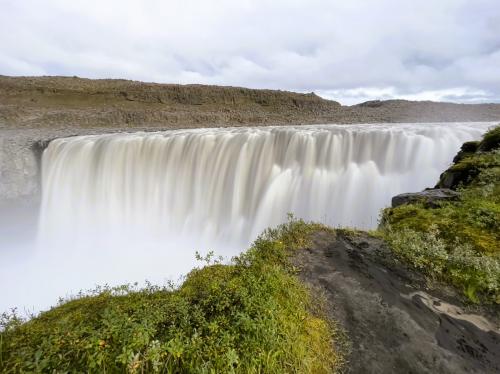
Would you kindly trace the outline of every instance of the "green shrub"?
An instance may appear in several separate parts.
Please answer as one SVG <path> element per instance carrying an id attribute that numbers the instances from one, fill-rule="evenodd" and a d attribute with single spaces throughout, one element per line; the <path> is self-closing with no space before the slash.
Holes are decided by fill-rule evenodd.
<path id="1" fill-rule="evenodd" d="M 192 271 L 178 289 L 151 287 L 144 289 L 126 287 L 98 289 L 90 295 L 82 295 L 24 322 L 16 316 L 4 316 L 0 338 L 0 371 L 4 373 L 31 372 L 149 372 L 216 373 L 223 372 L 266 373 L 325 373 L 335 371 L 341 363 L 341 357 L 334 351 L 335 326 L 325 318 L 318 301 L 299 281 L 287 259 L 291 252 L 307 243 L 309 233 L 318 226 L 291 219 L 287 224 L 268 231 L 258 238 L 247 252 L 234 259 L 232 265 L 223 265 L 209 256 L 204 259 L 209 265 Z"/>
<path id="2" fill-rule="evenodd" d="M 450 254 L 447 266 L 447 276 L 455 286 L 461 287 L 469 299 L 475 302 L 479 302 L 482 295 L 497 303 L 500 303 L 500 258 L 497 256 L 493 257 L 485 256 L 479 254 L 470 248 L 470 246 L 457 244 L 453 252 Z"/>
<path id="3" fill-rule="evenodd" d="M 397 230 L 386 228 L 385 237 L 396 256 L 411 267 L 423 273 L 433 279 L 444 280 L 461 289 L 471 301 L 478 302 L 485 300 L 500 303 L 500 259 L 498 255 L 493 257 L 482 255 L 472 249 L 470 245 L 458 242 L 450 245 L 441 236 L 439 231 L 435 226 L 431 226 L 427 232 L 415 231 L 408 228 Z"/>
<path id="4" fill-rule="evenodd" d="M 448 260 L 448 254 L 445 243 L 437 234 L 437 229 L 435 226 L 425 233 L 418 232 L 407 228 L 395 232 L 389 231 L 387 237 L 388 241 L 396 255 L 400 258 L 411 264 L 416 269 L 425 272 L 430 276 L 435 277 L 442 274 Z"/>

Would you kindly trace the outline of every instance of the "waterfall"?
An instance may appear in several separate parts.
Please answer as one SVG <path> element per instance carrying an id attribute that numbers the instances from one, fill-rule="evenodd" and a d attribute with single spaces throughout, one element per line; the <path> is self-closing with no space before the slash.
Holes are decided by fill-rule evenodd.
<path id="1" fill-rule="evenodd" d="M 374 228 L 381 208 L 387 205 L 394 194 L 409 191 L 416 191 L 435 184 L 441 171 L 445 168 L 464 141 L 478 138 L 486 127 L 467 124 L 435 125 L 333 125 L 295 127 L 209 129 L 152 133 L 118 134 L 65 138 L 52 141 L 43 156 L 43 196 L 40 231 L 44 238 L 65 235 L 74 238 L 94 236 L 103 237 L 141 235 L 149 237 L 198 237 L 208 243 L 247 243 L 265 228 L 283 222 L 288 212 L 305 219 L 334 225 Z"/>
<path id="2" fill-rule="evenodd" d="M 323 222 L 333 226 L 376 227 L 380 209 L 390 204 L 391 196 L 402 192 L 417 191 L 435 184 L 440 174 L 449 164 L 463 142 L 479 138 L 491 124 L 454 123 L 444 124 L 317 125 L 313 126 L 183 130 L 163 132 L 80 136 L 53 140 L 42 155 L 42 196 L 37 245 L 24 251 L 0 251 L 0 283 L 9 285 L 0 295 L 0 312 L 15 305 L 35 312 L 53 305 L 59 297 L 104 284 L 116 285 L 147 280 L 158 285 L 186 273 L 196 265 L 194 252 L 212 250 L 228 258 L 241 252 L 264 228 L 284 222 L 289 211 L 301 218 Z"/>

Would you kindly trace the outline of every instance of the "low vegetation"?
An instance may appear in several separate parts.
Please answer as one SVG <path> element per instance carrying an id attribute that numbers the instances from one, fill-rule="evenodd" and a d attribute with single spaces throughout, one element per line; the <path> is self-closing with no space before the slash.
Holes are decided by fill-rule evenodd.
<path id="1" fill-rule="evenodd" d="M 452 178 L 456 183 L 451 183 L 460 193 L 460 199 L 455 202 L 443 202 L 436 208 L 417 203 L 386 209 L 382 216 L 382 227 L 385 237 L 398 257 L 416 269 L 425 273 L 432 278 L 447 281 L 462 290 L 471 301 L 476 302 L 500 303 L 500 126 L 488 131 L 481 142 L 476 144 L 466 143 L 450 168 L 443 175 L 441 179 Z"/>
<path id="2" fill-rule="evenodd" d="M 28 321 L 23 321 L 15 315 L 3 315 L 0 337 L 0 369 L 1 373 L 28 372 L 157 372 L 224 373 L 236 372 L 253 373 L 330 373 L 341 367 L 342 359 L 335 351 L 336 330 L 334 324 L 323 316 L 321 300 L 316 299 L 299 281 L 288 258 L 293 251 L 306 245 L 309 234 L 320 227 L 292 219 L 288 223 L 267 231 L 259 237 L 248 251 L 233 260 L 231 265 L 224 265 L 210 255 L 204 259 L 209 265 L 192 271 L 178 289 L 151 287 L 139 290 L 129 287 L 96 290 L 93 294 L 70 300 Z"/>

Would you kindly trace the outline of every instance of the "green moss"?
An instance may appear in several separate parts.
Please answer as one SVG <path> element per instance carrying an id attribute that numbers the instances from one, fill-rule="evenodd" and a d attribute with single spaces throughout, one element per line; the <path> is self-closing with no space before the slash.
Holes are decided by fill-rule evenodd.
<path id="1" fill-rule="evenodd" d="M 431 209 L 421 204 L 410 204 L 383 210 L 381 223 L 382 232 L 397 256 L 411 266 L 425 273 L 431 277 L 446 281 L 463 290 L 465 295 L 474 302 L 491 302 L 500 303 L 500 149 L 491 149 L 487 152 L 479 152 L 466 156 L 450 168 L 448 172 L 463 172 L 467 176 L 459 189 L 461 195 L 459 201 L 441 203 L 438 208 Z M 486 134 L 481 144 L 490 144 L 498 137 L 500 126 Z"/>
<path id="2" fill-rule="evenodd" d="M 3 331 L 0 336 L 0 371 L 4 373 L 27 372 L 174 372 L 213 373 L 217 372 L 272 373 L 293 372 L 312 373 L 326 373 L 334 371 L 340 366 L 342 359 L 334 350 L 335 326 L 325 318 L 321 308 L 322 301 L 317 299 L 300 283 L 288 258 L 293 251 L 307 244 L 309 233 L 321 226 L 306 224 L 302 221 L 292 220 L 276 229 L 266 231 L 247 252 L 234 259 L 231 265 L 223 265 L 209 256 L 203 259 L 209 265 L 193 270 L 178 289 L 150 287 L 140 290 L 130 287 L 96 290 L 93 294 L 68 301 L 26 322 L 15 316 L 3 316 Z"/>

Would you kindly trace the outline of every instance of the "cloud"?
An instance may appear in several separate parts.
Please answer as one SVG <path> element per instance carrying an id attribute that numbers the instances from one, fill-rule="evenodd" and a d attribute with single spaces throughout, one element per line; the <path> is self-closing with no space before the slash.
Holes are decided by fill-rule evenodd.
<path id="1" fill-rule="evenodd" d="M 75 75 L 94 78 L 124 78 L 162 82 L 215 84 L 311 91 L 349 103 L 359 100 L 396 97 L 471 102 L 500 100 L 500 8 L 497 0 L 442 0 L 433 2 L 406 0 L 273 0 L 208 1 L 196 0 L 106 0 L 72 0 L 0 0 L 0 31 L 2 46 L 0 50 L 0 75 Z"/>

